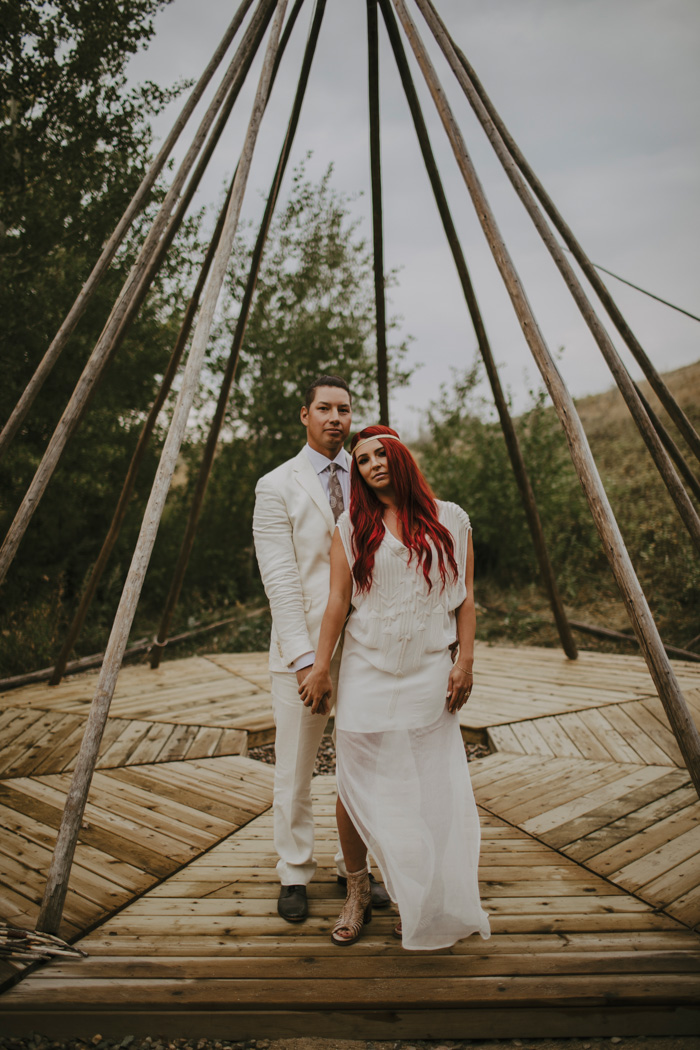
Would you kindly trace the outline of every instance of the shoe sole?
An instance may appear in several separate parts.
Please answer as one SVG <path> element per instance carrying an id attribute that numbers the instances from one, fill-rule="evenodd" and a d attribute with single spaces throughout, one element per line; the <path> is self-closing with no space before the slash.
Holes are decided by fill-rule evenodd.
<path id="1" fill-rule="evenodd" d="M 278 911 L 278 915 L 286 921 L 288 922 L 295 923 L 303 922 L 308 916 L 308 913 L 304 915 L 293 917 L 285 915 Z"/>

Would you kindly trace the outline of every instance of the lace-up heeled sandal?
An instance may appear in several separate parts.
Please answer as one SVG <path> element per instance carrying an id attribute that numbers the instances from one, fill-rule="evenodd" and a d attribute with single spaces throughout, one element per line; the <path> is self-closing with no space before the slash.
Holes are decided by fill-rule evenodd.
<path id="1" fill-rule="evenodd" d="M 371 891 L 368 870 L 366 867 L 359 872 L 348 872 L 346 901 L 331 934 L 331 939 L 335 945 L 344 946 L 354 943 L 359 937 L 365 924 L 371 922 L 372 912 Z M 341 932 L 346 935 L 340 937 Z"/>

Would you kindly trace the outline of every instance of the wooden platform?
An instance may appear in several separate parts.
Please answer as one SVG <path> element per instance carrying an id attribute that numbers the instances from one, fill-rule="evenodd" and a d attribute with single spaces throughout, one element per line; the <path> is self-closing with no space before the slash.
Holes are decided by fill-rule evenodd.
<path id="1" fill-rule="evenodd" d="M 155 672 L 145 665 L 123 667 L 120 674 L 110 713 L 110 717 L 169 724 L 244 730 L 248 734 L 250 743 L 263 743 L 274 738 L 274 727 L 270 709 L 269 679 L 266 654 L 231 656 L 194 657 L 163 663 Z M 92 700 L 99 672 L 95 671 L 80 676 L 65 678 L 57 688 L 43 683 L 0 694 L 0 705 L 83 715 Z M 227 668 L 226 661 L 238 662 L 236 671 Z"/>
<path id="2" fill-rule="evenodd" d="M 269 720 L 265 655 L 196 658 L 164 665 L 157 673 L 134 667 L 123 672 L 86 819 L 67 905 L 65 934 L 79 940 L 89 959 L 44 965 L 0 997 L 0 1022 L 7 1033 L 34 1030 L 69 1035 L 170 1034 L 238 1038 L 306 1034 L 359 1038 L 695 1033 L 700 1024 L 700 806 L 640 659 L 586 654 L 573 666 L 554 651 L 478 647 L 476 693 L 462 716 L 463 732 L 487 737 L 495 753 L 470 765 L 484 830 L 480 874 L 484 903 L 492 918 L 492 940 L 472 938 L 448 951 L 408 954 L 390 934 L 396 915 L 378 913 L 359 944 L 338 950 L 327 937 L 341 901 L 334 877 L 333 778 L 315 779 L 320 869 L 311 887 L 312 917 L 300 927 L 283 923 L 276 914 L 277 883 L 272 842 L 271 769 L 221 749 L 244 749 L 248 734 L 264 734 Z M 0 898 L 4 918 L 31 925 L 65 794 L 76 726 L 65 720 L 83 715 L 94 686 L 94 675 L 57 688 L 33 687 L 0 697 L 0 739 L 11 734 L 1 773 Z M 696 710 L 700 699 L 700 668 L 681 665 L 683 685 Z M 178 753 L 198 739 L 208 758 Z"/>

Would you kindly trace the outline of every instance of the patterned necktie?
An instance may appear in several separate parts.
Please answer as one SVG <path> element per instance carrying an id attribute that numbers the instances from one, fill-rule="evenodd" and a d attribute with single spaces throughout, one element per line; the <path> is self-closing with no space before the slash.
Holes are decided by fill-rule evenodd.
<path id="1" fill-rule="evenodd" d="M 335 522 L 344 511 L 344 501 L 342 489 L 337 473 L 338 469 L 336 463 L 331 463 L 327 469 L 329 473 L 329 500 Z"/>

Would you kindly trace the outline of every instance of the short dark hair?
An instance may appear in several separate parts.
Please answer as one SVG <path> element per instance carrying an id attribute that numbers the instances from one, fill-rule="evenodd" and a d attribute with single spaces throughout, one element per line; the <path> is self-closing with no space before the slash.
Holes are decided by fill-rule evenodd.
<path id="1" fill-rule="evenodd" d="M 312 381 L 307 388 L 305 392 L 305 406 L 308 411 L 314 400 L 317 387 L 333 387 L 345 390 L 348 394 L 348 399 L 352 402 L 352 396 L 347 382 L 339 376 L 331 375 L 321 375 Z"/>

